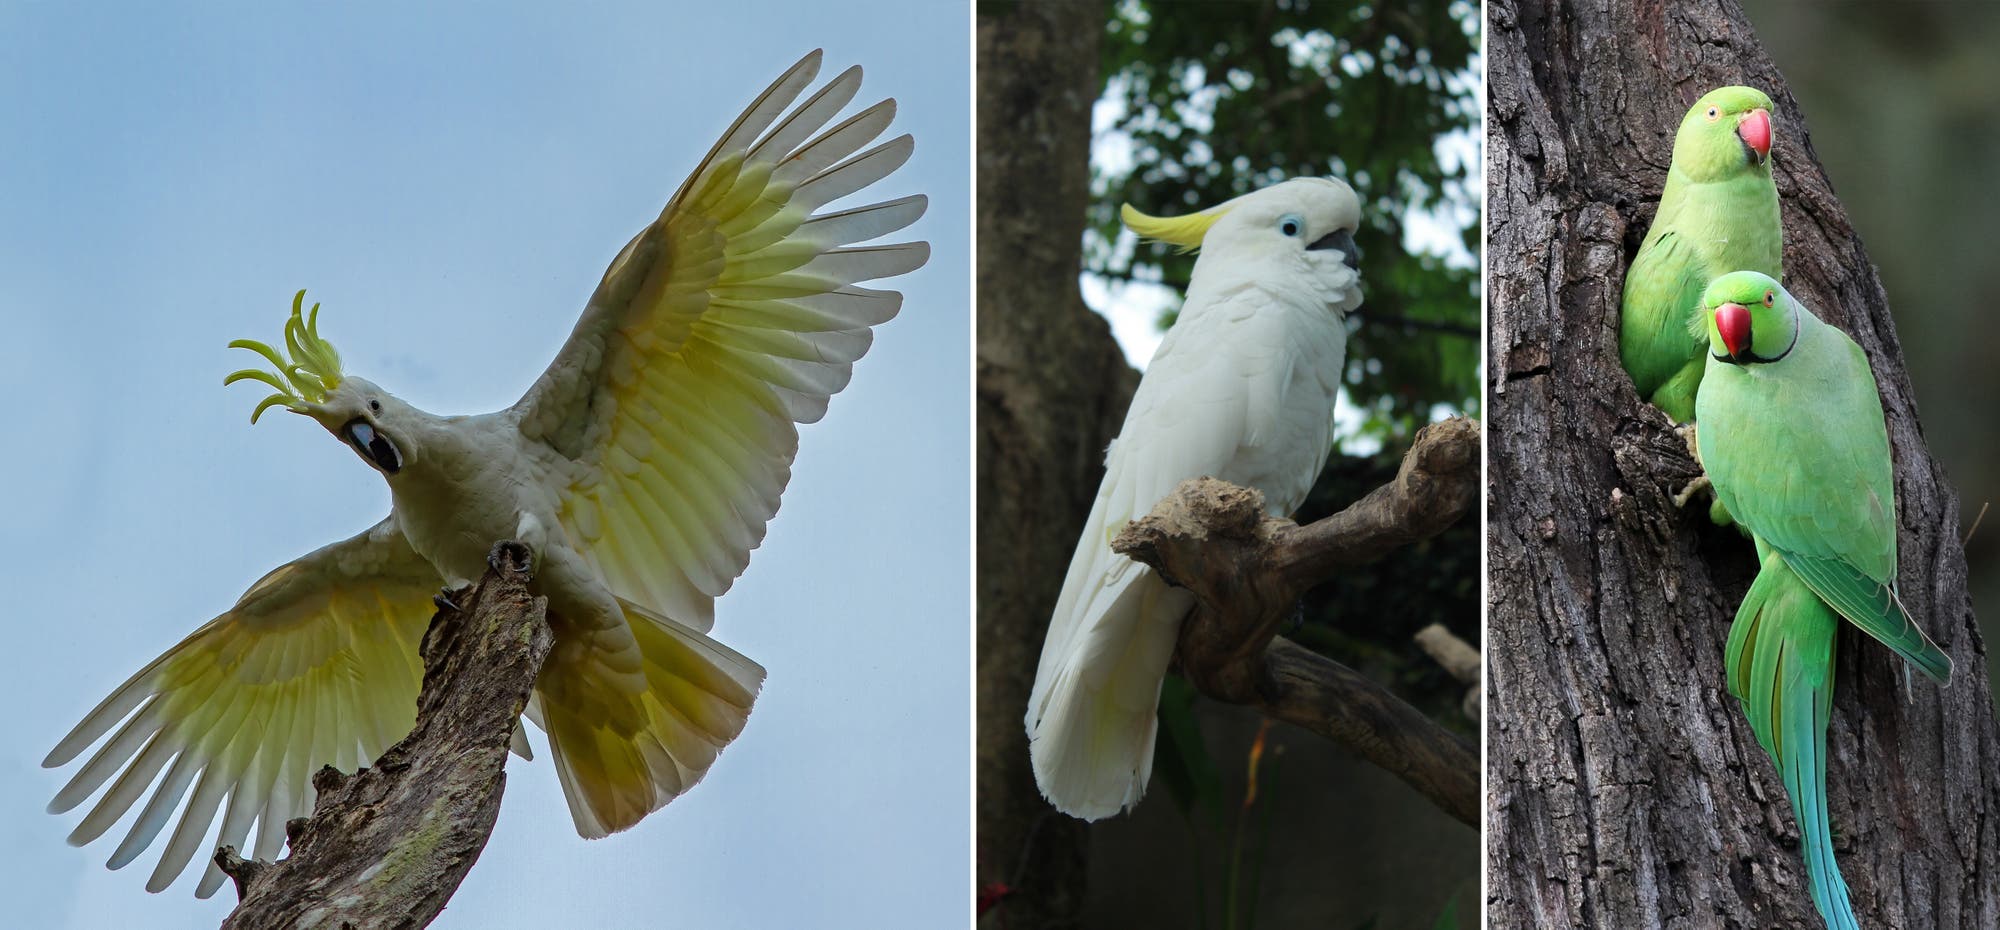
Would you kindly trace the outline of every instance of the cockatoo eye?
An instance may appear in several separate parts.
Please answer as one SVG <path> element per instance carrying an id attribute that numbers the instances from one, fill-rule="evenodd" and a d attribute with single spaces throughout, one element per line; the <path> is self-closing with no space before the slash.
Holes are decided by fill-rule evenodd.
<path id="1" fill-rule="evenodd" d="M 392 475 L 399 471 L 401 466 L 400 454 L 394 444 L 364 419 L 356 418 L 342 427 L 342 436 L 365 458 L 386 474 Z"/>
<path id="2" fill-rule="evenodd" d="M 1279 219 L 1279 229 L 1282 234 L 1288 237 L 1298 237 L 1303 234 L 1305 227 L 1304 218 L 1295 214 L 1287 214 Z"/>
<path id="3" fill-rule="evenodd" d="M 379 413 L 381 410 L 381 406 L 378 399 L 370 399 L 368 405 L 371 412 Z"/>

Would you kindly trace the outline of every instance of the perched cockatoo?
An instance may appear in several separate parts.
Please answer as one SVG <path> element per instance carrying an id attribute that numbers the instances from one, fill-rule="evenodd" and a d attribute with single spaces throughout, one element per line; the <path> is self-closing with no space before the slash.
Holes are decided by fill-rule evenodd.
<path id="1" fill-rule="evenodd" d="M 1730 271 L 1751 270 L 1779 277 L 1783 234 L 1770 154 L 1773 137 L 1770 100 L 1762 91 L 1734 85 L 1709 92 L 1692 105 L 1676 133 L 1671 162 L 1657 214 L 1625 278 L 1620 321 L 1620 357 L 1641 398 L 1659 407 L 1679 424 L 1694 420 L 1696 395 L 1705 369 L 1706 325 L 1699 303 L 1704 289 L 1712 278 Z"/>
<path id="2" fill-rule="evenodd" d="M 1727 684 L 1783 779 L 1800 831 L 1812 899 L 1830 929 L 1858 929 L 1834 855 L 1825 788 L 1826 738 L 1834 685 L 1834 653 L 1840 618 L 1845 617 L 1940 684 L 1949 681 L 1953 663 L 1906 612 L 1897 593 L 1897 526 L 1892 459 L 1876 383 L 1863 351 L 1847 335 L 1824 323 L 1770 277 L 1748 271 L 1726 274 L 1707 286 L 1702 303 L 1708 331 L 1706 373 L 1696 404 L 1700 448 L 1716 494 L 1755 543 L 1761 567 L 1733 620 L 1726 652 Z"/>
<path id="3" fill-rule="evenodd" d="M 929 257 L 926 243 L 857 245 L 910 226 L 927 207 L 921 195 L 826 213 L 823 206 L 883 180 L 912 154 L 908 134 L 864 150 L 891 124 L 895 102 L 886 99 L 830 126 L 859 90 L 861 68 L 850 68 L 801 101 L 822 62 L 817 49 L 787 71 L 739 117 L 653 221 L 617 254 L 554 362 L 515 406 L 483 416 L 441 417 L 415 409 L 372 383 L 343 373 L 337 355 L 295 298 L 283 352 L 243 339 L 277 369 L 231 374 L 275 387 L 251 418 L 276 405 L 314 419 L 386 479 L 393 512 L 369 530 L 273 569 L 223 612 L 121 685 L 56 746 L 43 764 L 60 767 L 111 733 L 50 805 L 65 812 L 111 783 L 69 838 L 78 845 L 96 839 L 161 779 L 108 865 L 118 869 L 140 854 L 184 805 L 147 889 L 157 892 L 218 844 L 242 845 L 256 821 L 255 857 L 277 855 L 287 821 L 312 810 L 311 774 L 326 763 L 352 772 L 411 730 L 421 672 L 417 650 L 439 589 L 478 579 L 493 541 L 512 538 L 531 546 L 555 641 L 525 714 L 546 732 L 577 832 L 594 839 L 629 827 L 694 785 L 745 724 L 764 670 L 710 637 L 714 602 L 743 570 L 778 507 L 797 446 L 797 423 L 817 422 L 871 342 L 871 328 L 896 314 L 902 295 L 855 285 L 917 270 Z M 224 877 L 210 864 L 196 894 L 210 896 Z"/>
<path id="4" fill-rule="evenodd" d="M 1033 766 L 1041 791 L 1057 809 L 1087 820 L 1101 819 L 1138 803 L 1151 773 L 1159 692 L 1192 596 L 1108 547 L 1125 523 L 1145 515 L 1181 481 L 1207 475 L 1263 491 L 1269 513 L 1283 517 L 1301 505 L 1330 453 L 1336 393 L 1341 383 L 1346 339 L 1345 315 L 1361 302 L 1355 232 L 1360 214 L 1356 194 L 1339 179 L 1303 178 L 1279 183 L 1191 215 L 1161 220 L 1124 207 L 1124 223 L 1138 235 L 1200 251 L 1183 308 L 1153 357 L 1135 393 L 1119 435 L 1106 454 L 1106 472 L 1069 567 L 1044 645 L 1026 715 Z"/>

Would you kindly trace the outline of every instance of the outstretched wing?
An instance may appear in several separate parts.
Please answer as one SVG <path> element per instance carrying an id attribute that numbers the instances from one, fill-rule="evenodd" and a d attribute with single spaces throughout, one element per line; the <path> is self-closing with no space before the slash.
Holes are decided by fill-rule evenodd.
<path id="1" fill-rule="evenodd" d="M 391 516 L 357 536 L 327 546 L 265 574 L 226 612 L 206 624 L 129 679 L 94 709 L 50 752 L 43 766 L 61 767 L 124 721 L 49 804 L 51 813 L 66 812 L 112 782 L 68 839 L 76 846 L 91 842 L 122 818 L 164 769 L 156 788 L 107 865 L 121 869 L 153 842 L 185 797 L 185 808 L 146 887 L 156 893 L 171 884 L 198 852 L 205 856 L 221 843 L 243 848 L 253 819 L 258 823 L 255 857 L 274 860 L 282 845 L 285 821 L 310 814 L 314 798 L 310 776 L 325 764 L 350 772 L 371 761 L 412 727 L 422 671 L 417 647 L 433 609 L 428 597 L 441 582 L 431 566 L 412 551 Z M 199 897 L 211 896 L 225 876 L 211 862 L 196 891 Z M 228 801 L 214 845 L 202 842 L 226 795 Z"/>
<path id="2" fill-rule="evenodd" d="M 861 68 L 847 70 L 795 106 L 821 63 L 817 49 L 785 73 L 740 116 L 664 208 L 615 258 L 558 358 L 515 407 L 524 436 L 549 446 L 564 461 L 561 522 L 572 540 L 595 561 L 615 593 L 704 632 L 712 626 L 712 603 L 743 570 L 777 508 L 797 446 L 796 424 L 817 421 L 872 342 L 871 328 L 897 313 L 901 294 L 858 287 L 859 282 L 908 273 L 928 260 L 928 244 L 857 245 L 905 228 L 923 214 L 927 199 L 919 195 L 827 213 L 820 208 L 884 178 L 907 160 L 914 144 L 908 134 L 861 151 L 888 127 L 896 106 L 887 99 L 827 128 L 860 88 Z"/>

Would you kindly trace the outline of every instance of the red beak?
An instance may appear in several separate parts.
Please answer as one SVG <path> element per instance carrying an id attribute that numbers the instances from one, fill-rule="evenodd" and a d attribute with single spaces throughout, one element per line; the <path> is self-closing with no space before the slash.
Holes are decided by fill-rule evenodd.
<path id="1" fill-rule="evenodd" d="M 1747 353 L 1750 348 L 1752 337 L 1750 312 L 1742 305 L 1735 303 L 1726 303 L 1715 309 L 1715 320 L 1717 329 L 1731 358 L 1734 359 Z"/>
<path id="2" fill-rule="evenodd" d="M 1760 162 L 1769 156 L 1772 139 L 1772 130 L 1769 113 L 1760 107 L 1745 114 L 1738 120 L 1737 134 L 1756 154 Z"/>

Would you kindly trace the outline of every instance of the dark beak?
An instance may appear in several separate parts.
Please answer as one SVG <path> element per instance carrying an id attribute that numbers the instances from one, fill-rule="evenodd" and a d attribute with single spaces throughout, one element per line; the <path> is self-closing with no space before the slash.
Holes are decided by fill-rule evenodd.
<path id="1" fill-rule="evenodd" d="M 1361 251 L 1354 242 L 1350 233 L 1344 230 L 1335 230 L 1311 243 L 1306 249 L 1311 250 L 1319 250 L 1336 249 L 1344 255 L 1344 262 L 1349 268 L 1358 270 L 1358 265 L 1362 255 Z"/>
<path id="2" fill-rule="evenodd" d="M 373 428 L 365 419 L 356 418 L 342 428 L 343 437 L 365 458 L 386 474 L 392 475 L 398 472 L 401 466 L 400 454 L 392 442 Z"/>

